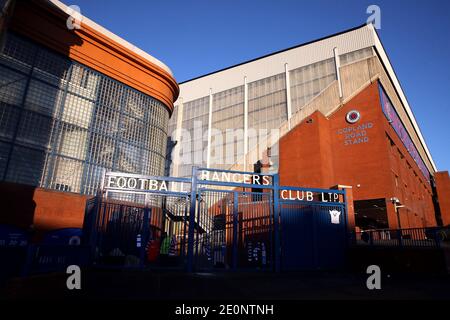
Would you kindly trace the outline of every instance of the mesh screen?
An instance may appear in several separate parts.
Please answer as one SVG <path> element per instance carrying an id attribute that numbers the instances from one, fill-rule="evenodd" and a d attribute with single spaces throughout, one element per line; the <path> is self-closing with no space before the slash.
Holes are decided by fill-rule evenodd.
<path id="1" fill-rule="evenodd" d="M 0 179 L 9 181 L 86 194 L 94 194 L 100 182 L 103 172 L 112 170 L 149 175 L 163 175 L 169 113 L 163 103 L 87 67 L 48 50 L 14 34 L 8 32 L 5 45 L 0 55 Z"/>

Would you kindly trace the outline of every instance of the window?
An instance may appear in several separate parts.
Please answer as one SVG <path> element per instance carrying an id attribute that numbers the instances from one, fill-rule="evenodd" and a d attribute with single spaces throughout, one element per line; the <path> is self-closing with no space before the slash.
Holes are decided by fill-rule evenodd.
<path id="1" fill-rule="evenodd" d="M 0 136 L 3 140 L 0 144 L 0 175 L 8 181 L 33 185 L 65 191 L 95 194 L 104 170 L 118 170 L 147 175 L 163 175 L 169 113 L 165 105 L 157 100 L 63 56 L 50 51 L 9 32 L 4 49 L 0 54 Z"/>

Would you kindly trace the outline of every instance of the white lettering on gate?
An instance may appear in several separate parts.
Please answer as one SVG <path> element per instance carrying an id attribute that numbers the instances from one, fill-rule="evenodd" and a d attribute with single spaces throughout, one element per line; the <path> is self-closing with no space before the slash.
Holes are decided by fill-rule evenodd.
<path id="1" fill-rule="evenodd" d="M 133 178 L 129 178 L 127 182 L 127 188 L 131 189 L 135 189 L 137 185 L 137 179 Z"/>
<path id="2" fill-rule="evenodd" d="M 141 178 L 137 180 L 141 181 L 140 182 L 140 188 L 141 190 L 145 190 L 146 188 L 146 181 L 148 180 L 144 179 Z"/>
<path id="3" fill-rule="evenodd" d="M 270 176 L 266 175 L 251 174 L 234 172 L 217 172 L 215 171 L 210 174 L 210 171 L 205 170 L 201 170 L 200 180 L 205 180 L 221 182 L 243 183 L 248 184 L 271 185 Z"/>
<path id="4" fill-rule="evenodd" d="M 231 181 L 231 176 L 230 174 L 226 172 L 222 172 L 222 181 L 229 182 Z"/>
<path id="5" fill-rule="evenodd" d="M 114 182 L 115 184 L 116 177 L 112 176 L 110 176 L 109 175 L 108 180 L 107 188 L 111 188 L 113 184 Z"/>
<path id="6" fill-rule="evenodd" d="M 203 170 L 201 172 L 201 178 L 199 179 L 204 180 L 209 180 L 209 171 Z"/>
<path id="7" fill-rule="evenodd" d="M 281 190 L 281 198 L 285 200 L 296 200 L 303 201 L 305 198 L 305 191 Z M 312 201 L 313 199 L 313 194 L 311 191 L 307 191 L 306 194 L 306 201 Z"/>
<path id="8" fill-rule="evenodd" d="M 103 182 L 106 188 L 112 188 L 134 190 L 163 191 L 176 191 L 185 192 L 183 182 L 170 182 L 163 180 L 148 179 L 136 177 L 130 177 L 116 176 L 110 175 Z M 201 178 L 203 179 L 227 182 L 264 185 L 269 185 L 272 183 L 268 175 L 251 174 L 235 172 L 213 172 L 213 174 L 206 170 L 201 170 Z M 280 198 L 284 200 L 315 201 L 313 200 L 324 202 L 339 202 L 339 194 L 334 192 L 322 192 L 303 190 L 292 190 L 280 189 Z M 177 184 L 181 184 L 179 189 Z M 314 196 L 316 193 L 316 199 Z"/>
<path id="9" fill-rule="evenodd" d="M 156 191 L 158 188 L 158 181 L 156 180 L 149 180 L 149 184 L 148 189 L 152 191 Z"/>
<path id="10" fill-rule="evenodd" d="M 118 188 L 122 188 L 122 189 L 126 187 L 127 182 L 125 178 L 123 177 L 118 177 L 116 181 L 116 184 Z"/>
<path id="11" fill-rule="evenodd" d="M 233 182 L 238 183 L 242 182 L 239 177 L 239 174 L 235 173 L 233 173 Z"/>
<path id="12" fill-rule="evenodd" d="M 159 188 L 159 191 L 168 191 L 166 181 L 161 181 L 161 184 Z"/>
<path id="13" fill-rule="evenodd" d="M 314 195 L 313 191 L 287 190 L 280 190 L 280 195 L 283 200 L 290 200 L 309 201 L 313 201 L 314 199 Z M 331 193 L 333 192 L 326 193 L 322 192 L 321 195 L 321 201 L 324 202 L 338 201 L 339 197 L 340 196 L 336 193 Z"/>

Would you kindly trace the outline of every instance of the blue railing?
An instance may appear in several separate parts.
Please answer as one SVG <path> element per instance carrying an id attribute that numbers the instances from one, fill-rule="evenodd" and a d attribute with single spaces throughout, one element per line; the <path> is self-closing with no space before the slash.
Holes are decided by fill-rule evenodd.
<path id="1" fill-rule="evenodd" d="M 30 245 L 28 248 L 27 259 L 23 273 L 25 275 L 54 272 L 65 272 L 68 266 L 72 265 L 76 265 L 81 267 L 85 267 L 89 265 L 91 260 L 90 257 L 90 247 L 86 246 L 55 245 L 44 245 Z"/>
<path id="2" fill-rule="evenodd" d="M 374 229 L 355 232 L 350 237 L 353 245 L 360 246 L 383 247 L 441 247 L 444 242 L 450 242 L 450 229 L 447 228 L 432 227 L 428 228 L 418 228 L 396 229 Z"/>

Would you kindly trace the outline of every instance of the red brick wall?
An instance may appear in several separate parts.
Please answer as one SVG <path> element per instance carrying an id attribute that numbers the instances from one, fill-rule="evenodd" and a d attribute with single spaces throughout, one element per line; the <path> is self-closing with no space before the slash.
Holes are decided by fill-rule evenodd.
<path id="1" fill-rule="evenodd" d="M 72 193 L 68 193 L 38 188 L 35 193 L 34 198 L 36 205 L 34 217 L 34 222 L 35 228 L 44 229 L 54 229 L 70 227 L 82 227 L 84 217 L 84 213 L 87 196 Z"/>
<path id="2" fill-rule="evenodd" d="M 431 187 L 385 118 L 380 106 L 377 83 L 373 83 L 336 112 L 327 118 L 319 112 L 314 113 L 280 140 L 280 181 L 282 185 L 328 188 L 338 184 L 351 186 L 354 200 L 398 197 L 407 208 L 399 209 L 402 227 L 419 227 L 436 225 L 435 221 Z M 0 223 L 8 223 L 27 228 L 32 225 L 39 230 L 48 230 L 66 227 L 82 227 L 86 196 L 49 190 L 16 184 L 0 183 L 0 200 L 2 204 Z M 436 182 L 443 216 L 447 224 L 450 223 L 449 208 L 450 195 L 448 177 L 443 174 L 436 174 Z M 365 132 L 368 142 L 348 145 L 343 129 L 369 123 L 373 126 Z M 355 124 L 348 124 L 345 119 L 346 113 L 354 108 L 361 113 L 361 119 Z M 387 207 L 390 228 L 397 228 L 397 218 L 392 205 L 388 200 Z"/>
<path id="3" fill-rule="evenodd" d="M 374 83 L 359 94 L 341 108 L 330 117 L 330 127 L 332 139 L 333 159 L 335 175 L 335 184 L 341 184 L 353 186 L 353 194 L 355 200 L 365 199 L 386 198 L 391 194 L 391 182 L 388 174 L 389 166 L 386 150 L 384 131 L 382 124 L 383 121 L 379 99 L 377 83 Z M 346 133 L 339 133 L 345 129 L 352 129 L 362 125 L 367 125 L 372 127 L 365 130 L 360 130 L 356 133 L 366 134 L 363 138 L 368 138 L 367 142 L 355 144 L 348 144 L 349 141 L 353 142 L 357 138 L 351 139 L 346 139 Z M 356 124 L 349 124 L 345 118 L 347 113 L 352 110 L 357 110 L 361 113 L 361 118 Z"/>
<path id="4" fill-rule="evenodd" d="M 444 171 L 440 172 L 437 172 L 435 175 L 436 190 L 438 198 L 442 221 L 444 226 L 450 225 L 450 179 L 448 171 Z"/>
<path id="5" fill-rule="evenodd" d="M 328 120 L 319 112 L 316 112 L 281 139 L 280 144 L 280 184 L 287 186 L 297 186 L 320 187 L 333 185 L 334 177 L 330 157 L 331 152 L 330 148 L 331 144 L 328 124 Z"/>
<path id="6" fill-rule="evenodd" d="M 338 184 L 352 186 L 354 200 L 398 197 L 408 207 L 400 209 L 401 228 L 429 226 L 436 224 L 433 207 L 431 187 L 384 116 L 379 99 L 378 84 L 374 82 L 327 118 L 318 111 L 306 119 L 280 140 L 280 160 L 279 169 L 281 185 L 288 185 L 328 188 Z M 388 221 L 391 228 L 397 228 L 397 218 L 392 204 L 387 200 Z M 344 118 L 349 110 L 359 110 L 361 118 L 356 124 L 349 124 Z M 356 131 L 363 137 L 349 138 L 343 130 L 355 130 L 358 126 L 370 124 L 370 128 Z M 359 138 L 367 138 L 367 142 L 352 143 Z M 402 159 L 396 156 L 399 152 L 403 155 Z M 397 185 L 395 180 L 397 174 Z"/>

